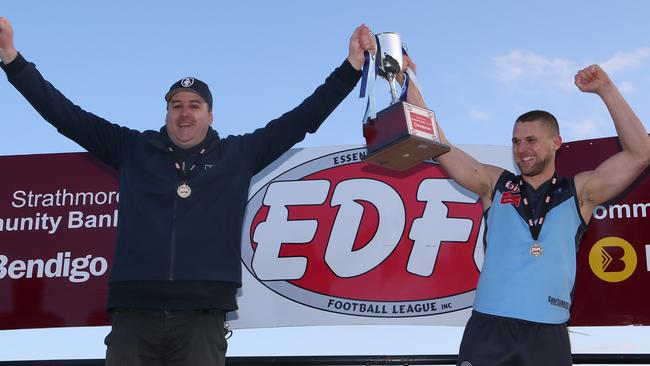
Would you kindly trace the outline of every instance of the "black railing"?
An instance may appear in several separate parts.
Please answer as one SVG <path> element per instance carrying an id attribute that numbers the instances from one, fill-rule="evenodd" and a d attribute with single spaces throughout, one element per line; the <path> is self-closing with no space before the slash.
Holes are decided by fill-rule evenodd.
<path id="1" fill-rule="evenodd" d="M 266 356 L 244 357 L 227 357 L 226 366 L 343 366 L 398 365 L 455 365 L 458 355 L 391 355 L 387 356 L 373 355 L 357 355 L 353 356 Z M 641 364 L 650 364 L 650 354 L 573 354 L 573 364 L 618 364 L 622 365 Z M 104 359 L 93 359 L 89 360 L 58 360 L 36 361 L 8 361 L 0 362 L 0 366 L 104 366 Z"/>

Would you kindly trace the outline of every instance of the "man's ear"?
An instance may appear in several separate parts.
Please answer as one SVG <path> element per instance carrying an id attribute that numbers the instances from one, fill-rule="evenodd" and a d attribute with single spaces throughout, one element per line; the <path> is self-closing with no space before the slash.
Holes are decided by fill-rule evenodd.
<path id="1" fill-rule="evenodd" d="M 553 139 L 553 145 L 555 150 L 558 150 L 560 147 L 562 143 L 562 138 L 560 135 L 556 135 Z"/>

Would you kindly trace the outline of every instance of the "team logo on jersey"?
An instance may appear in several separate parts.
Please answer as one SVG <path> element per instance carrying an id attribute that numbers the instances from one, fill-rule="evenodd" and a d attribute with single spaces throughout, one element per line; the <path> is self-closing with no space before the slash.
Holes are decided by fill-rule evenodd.
<path id="1" fill-rule="evenodd" d="M 477 196 L 454 183 L 435 163 L 424 163 L 410 171 L 408 175 L 396 175 L 364 163 L 365 149 L 352 149 L 321 156 L 285 170 L 254 193 L 249 201 L 244 221 L 242 240 L 242 261 L 249 272 L 264 285 L 281 296 L 310 307 L 347 315 L 377 317 L 410 317 L 434 315 L 469 308 L 472 304 L 475 288 L 483 258 L 482 233 L 482 207 Z"/>
<path id="2" fill-rule="evenodd" d="M 521 197 L 519 194 L 514 194 L 510 192 L 503 192 L 500 202 L 502 204 L 511 204 L 517 207 L 520 207 Z"/>
<path id="3" fill-rule="evenodd" d="M 511 181 L 507 181 L 505 184 L 506 191 L 502 193 L 500 201 L 501 204 L 511 204 L 519 208 L 521 200 L 519 185 Z"/>
<path id="4" fill-rule="evenodd" d="M 520 190 L 519 185 L 511 181 L 509 181 L 505 183 L 505 186 L 507 190 L 513 193 L 519 193 Z"/>

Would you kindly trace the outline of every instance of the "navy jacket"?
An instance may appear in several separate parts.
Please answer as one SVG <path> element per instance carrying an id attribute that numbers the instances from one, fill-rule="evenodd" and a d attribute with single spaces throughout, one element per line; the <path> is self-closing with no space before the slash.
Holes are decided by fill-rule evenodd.
<path id="1" fill-rule="evenodd" d="M 9 80 L 37 111 L 62 134 L 73 140 L 105 163 L 119 170 L 120 199 L 116 246 L 110 282 L 133 281 L 219 281 L 241 285 L 241 262 L 240 258 L 241 228 L 251 178 L 298 142 L 308 133 L 313 133 L 354 87 L 361 74 L 346 61 L 339 67 L 306 99 L 297 107 L 259 129 L 244 135 L 221 138 L 211 128 L 209 134 L 216 139 L 187 183 L 192 187 L 192 195 L 186 199 L 179 198 L 176 193 L 180 180 L 171 162 L 164 135 L 157 131 L 137 131 L 111 123 L 76 106 L 43 78 L 34 65 L 19 55 L 12 63 L 3 66 Z"/>

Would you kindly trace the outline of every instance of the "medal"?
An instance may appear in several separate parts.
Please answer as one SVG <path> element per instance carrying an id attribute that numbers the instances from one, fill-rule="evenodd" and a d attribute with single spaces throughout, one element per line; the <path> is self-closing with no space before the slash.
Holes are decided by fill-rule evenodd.
<path id="1" fill-rule="evenodd" d="M 543 253 L 543 248 L 536 242 L 531 246 L 530 251 L 531 256 L 536 257 L 538 257 L 542 255 Z"/>
<path id="2" fill-rule="evenodd" d="M 178 197 L 184 199 L 188 198 L 192 194 L 192 190 L 187 183 L 190 176 L 195 170 L 196 167 L 199 162 L 204 156 L 209 149 L 206 147 L 202 148 L 194 157 L 192 164 L 186 172 L 185 167 L 185 162 L 179 159 L 173 147 L 169 144 L 168 150 L 171 154 L 173 165 L 178 175 L 181 180 L 181 182 L 176 191 Z M 208 143 L 212 145 L 213 140 Z"/>
<path id="3" fill-rule="evenodd" d="M 523 207 L 527 217 L 527 222 L 534 242 L 529 251 L 530 255 L 534 257 L 540 257 L 543 253 L 543 247 L 539 245 L 538 240 L 545 217 L 551 204 L 551 199 L 552 193 L 558 181 L 558 177 L 554 174 L 550 181 L 549 185 L 546 190 L 539 215 L 535 221 L 534 217 L 533 210 L 529 201 L 523 178 L 520 178 L 518 183 L 523 200 Z"/>
<path id="4" fill-rule="evenodd" d="M 179 197 L 184 199 L 189 197 L 191 194 L 192 193 L 191 190 L 190 186 L 185 183 L 180 184 L 177 189 L 177 194 Z"/>

